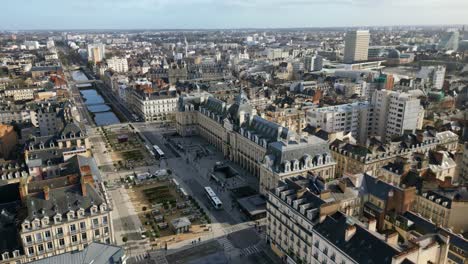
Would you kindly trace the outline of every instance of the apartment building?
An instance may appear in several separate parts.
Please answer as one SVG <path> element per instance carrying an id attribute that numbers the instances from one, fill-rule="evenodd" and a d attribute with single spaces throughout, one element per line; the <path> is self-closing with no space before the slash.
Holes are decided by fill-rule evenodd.
<path id="1" fill-rule="evenodd" d="M 360 143 L 365 145 L 368 135 L 369 117 L 373 110 L 371 106 L 368 102 L 357 102 L 355 103 L 332 106 L 318 108 L 314 108 L 307 110 L 306 119 L 308 124 L 312 126 L 317 127 L 329 133 L 342 132 L 346 133 L 351 133 L 354 138 Z"/>
<path id="2" fill-rule="evenodd" d="M 419 100 L 414 95 L 407 93 L 403 93 L 386 90 L 379 90 L 374 93 L 371 104 L 373 105 L 374 109 L 372 118 L 370 118 L 371 128 L 368 132 L 369 136 L 378 136 L 384 141 L 390 141 L 393 137 L 401 135 L 406 132 L 410 132 L 414 133 L 417 129 L 421 129 L 422 127 L 424 116 L 424 110 Z"/>
<path id="3" fill-rule="evenodd" d="M 425 264 L 429 262 L 436 263 L 445 263 L 448 250 L 448 240 L 440 239 L 436 236 L 427 236 L 413 240 L 404 245 L 398 243 L 398 232 L 388 232 L 384 235 L 377 232 L 377 221 L 371 217 L 366 224 L 361 222 L 356 218 L 348 216 L 339 211 L 339 201 L 328 201 L 312 191 L 316 188 L 316 184 L 310 178 L 298 177 L 280 181 L 277 187 L 269 191 L 267 206 L 267 239 L 273 251 L 287 263 L 335 263 L 339 264 L 350 263 L 418 263 Z"/>
<path id="4" fill-rule="evenodd" d="M 153 122 L 161 122 L 173 119 L 176 112 L 178 108 L 178 94 L 174 91 L 164 91 L 149 93 L 139 90 L 134 89 L 131 93 L 129 101 L 129 104 L 132 108 L 144 121 Z"/>
<path id="5" fill-rule="evenodd" d="M 14 101 L 18 101 L 33 100 L 34 98 L 34 94 L 38 91 L 42 90 L 42 88 L 38 87 L 17 87 L 15 88 L 8 88 L 3 91 L 5 96 L 5 97 L 14 99 L 12 100 Z"/>
<path id="6" fill-rule="evenodd" d="M 465 187 L 445 190 L 440 190 L 426 191 L 416 197 L 416 200 L 413 209 L 413 211 L 430 220 L 433 222 L 449 229 L 456 233 L 465 233 L 468 229 L 468 223 L 466 220 L 466 213 L 468 210 L 468 193 Z"/>
<path id="7" fill-rule="evenodd" d="M 445 240 L 448 238 L 449 243 L 448 248 L 448 252 L 446 260 L 446 264 L 453 264 L 468 263 L 468 240 L 464 237 L 451 231 L 416 213 L 409 211 L 405 212 L 405 213 L 397 215 L 386 215 L 386 230 L 393 230 L 397 231 L 402 242 L 407 243 L 413 240 L 435 235 L 441 237 Z M 443 261 L 441 260 L 435 263 L 443 263 Z"/>
<path id="8" fill-rule="evenodd" d="M 126 58 L 122 58 L 116 57 L 115 56 L 111 58 L 106 60 L 108 67 L 108 68 L 120 73 L 123 73 L 128 72 L 128 63 Z"/>
<path id="9" fill-rule="evenodd" d="M 444 80 L 445 79 L 446 67 L 441 65 L 437 65 L 439 66 L 423 66 L 420 70 L 417 75 L 417 77 L 422 79 L 424 83 L 435 89 L 440 90 L 443 88 Z"/>
<path id="10" fill-rule="evenodd" d="M 306 115 L 304 111 L 299 109 L 293 108 L 287 108 L 285 109 L 277 109 L 274 111 L 266 111 L 263 117 L 267 120 L 278 124 L 284 127 L 288 127 L 291 130 L 297 133 L 301 133 L 304 128 L 305 128 L 306 124 Z"/>
<path id="11" fill-rule="evenodd" d="M 267 239 L 270 243 L 272 250 L 279 256 L 286 260 L 300 259 L 304 263 L 314 263 L 312 259 L 312 250 L 313 246 L 312 229 L 315 224 L 323 217 L 338 210 L 338 202 L 327 203 L 311 192 L 301 186 L 301 183 L 307 187 L 309 179 L 301 177 L 283 180 L 279 182 L 278 187 L 274 188 L 268 193 L 267 210 Z"/>
<path id="12" fill-rule="evenodd" d="M 37 106 L 36 110 L 31 112 L 31 121 L 33 125 L 39 128 L 40 134 L 42 136 L 48 136 L 53 135 L 60 132 L 64 127 L 64 123 L 67 118 L 68 112 L 68 108 L 67 110 L 62 106 L 57 105 L 53 104 L 48 104 L 46 105 L 42 104 Z"/>
<path id="13" fill-rule="evenodd" d="M 95 184 L 89 166 L 81 166 L 77 175 L 73 174 L 63 177 L 40 181 L 30 181 L 31 178 L 23 178 L 20 183 L 7 185 L 2 187 L 2 192 L 8 192 L 9 198 L 4 197 L 1 206 L 4 217 L 1 218 L 2 226 L 12 221 L 18 223 L 18 230 L 9 225 L 8 230 L 2 229 L 2 237 L 8 241 L 7 248 L 3 248 L 1 263 L 24 263 L 62 254 L 68 252 L 84 250 L 91 242 L 99 242 L 109 244 L 115 242 L 114 233 L 111 218 L 111 212 L 103 184 Z"/>

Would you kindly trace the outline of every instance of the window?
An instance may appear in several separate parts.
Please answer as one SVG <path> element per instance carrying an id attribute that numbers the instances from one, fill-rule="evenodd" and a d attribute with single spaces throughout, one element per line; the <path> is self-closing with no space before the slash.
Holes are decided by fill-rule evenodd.
<path id="1" fill-rule="evenodd" d="M 109 228 L 108 227 L 104 227 L 104 234 L 108 234 L 109 232 Z"/>
<path id="2" fill-rule="evenodd" d="M 107 216 L 104 216 L 102 220 L 103 224 L 107 224 L 108 223 L 108 219 Z"/>
<path id="3" fill-rule="evenodd" d="M 63 238 L 59 240 L 59 244 L 60 246 L 64 246 L 65 244 L 65 242 Z"/>
<path id="4" fill-rule="evenodd" d="M 86 233 L 82 233 L 81 236 L 82 240 L 86 240 L 87 238 L 87 234 Z"/>
<path id="5" fill-rule="evenodd" d="M 96 218 L 95 217 L 92 221 L 93 225 L 93 227 L 97 227 L 99 223 L 98 219 Z"/>
<path id="6" fill-rule="evenodd" d="M 86 227 L 86 223 L 84 222 L 80 222 L 80 229 L 85 229 Z"/>
<path id="7" fill-rule="evenodd" d="M 47 249 L 52 249 L 53 247 L 53 243 L 52 242 L 48 242 L 47 245 Z"/>
<path id="8" fill-rule="evenodd" d="M 99 237 L 100 236 L 100 232 L 99 229 L 96 229 L 94 232 L 95 237 Z"/>
<path id="9" fill-rule="evenodd" d="M 46 239 L 50 238 L 51 235 L 50 231 L 45 231 L 44 235 Z"/>
<path id="10" fill-rule="evenodd" d="M 77 225 L 73 224 L 71 225 L 70 226 L 70 231 L 72 232 L 76 231 L 76 226 Z"/>
<path id="11" fill-rule="evenodd" d="M 44 247 L 41 243 L 39 246 L 38 244 L 38 251 L 40 252 L 44 251 Z"/>
<path id="12" fill-rule="evenodd" d="M 78 240 L 76 235 L 73 235 L 71 238 L 72 243 L 76 243 L 77 241 Z"/>
<path id="13" fill-rule="evenodd" d="M 26 235 L 26 239 L 25 237 L 27 243 L 31 243 L 32 242 L 32 238 L 29 234 L 27 237 Z"/>
<path id="14" fill-rule="evenodd" d="M 42 234 L 40 233 L 36 233 L 35 237 L 36 235 L 36 240 L 37 242 L 41 242 L 42 240 Z"/>
<path id="15" fill-rule="evenodd" d="M 29 247 L 28 250 L 29 255 L 35 254 L 34 253 L 34 248 L 33 247 Z"/>
<path id="16" fill-rule="evenodd" d="M 63 235 L 63 228 L 59 227 L 58 229 L 57 227 L 57 234 L 59 235 Z"/>

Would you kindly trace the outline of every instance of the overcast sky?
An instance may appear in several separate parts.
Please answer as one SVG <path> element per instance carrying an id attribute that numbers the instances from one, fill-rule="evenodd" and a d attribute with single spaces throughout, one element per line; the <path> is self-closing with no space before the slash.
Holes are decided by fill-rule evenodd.
<path id="1" fill-rule="evenodd" d="M 280 27 L 321 27 L 344 26 L 401 25 L 468 24 L 468 0 L 3 0 L 0 12 L 0 29 L 139 29 L 232 28 L 259 27 L 263 28 Z"/>

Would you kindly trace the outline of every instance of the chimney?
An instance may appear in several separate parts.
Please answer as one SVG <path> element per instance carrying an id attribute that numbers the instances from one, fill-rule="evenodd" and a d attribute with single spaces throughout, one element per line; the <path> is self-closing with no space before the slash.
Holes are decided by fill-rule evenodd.
<path id="1" fill-rule="evenodd" d="M 355 234 L 357 229 L 356 226 L 352 225 L 350 225 L 346 228 L 345 233 L 345 241 L 349 241 L 354 235 Z"/>
<path id="2" fill-rule="evenodd" d="M 376 226 L 377 222 L 375 218 L 370 218 L 368 222 L 368 230 L 374 232 L 376 232 Z"/>
<path id="3" fill-rule="evenodd" d="M 391 245 L 396 246 L 398 243 L 398 234 L 397 232 L 393 232 L 391 233 L 390 233 L 386 235 L 386 239 L 385 239 L 388 244 Z"/>
<path id="4" fill-rule="evenodd" d="M 44 194 L 44 198 L 45 200 L 49 200 L 49 194 L 50 188 L 47 186 L 46 185 L 43 189 Z"/>
<path id="5" fill-rule="evenodd" d="M 91 175 L 83 175 L 81 178 L 81 186 L 82 194 L 83 196 L 87 196 L 87 188 L 86 186 L 88 183 L 91 184 L 94 182 L 93 176 Z"/>

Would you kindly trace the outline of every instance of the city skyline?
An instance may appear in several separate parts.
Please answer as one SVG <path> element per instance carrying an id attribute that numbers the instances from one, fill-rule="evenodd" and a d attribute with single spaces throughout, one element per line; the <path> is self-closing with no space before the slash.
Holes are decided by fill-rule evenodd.
<path id="1" fill-rule="evenodd" d="M 0 30 L 25 30 L 48 29 L 53 30 L 76 29 L 211 29 L 238 28 L 289 28 L 390 26 L 413 25 L 457 25 L 468 24 L 468 19 L 463 14 L 468 6 L 468 2 L 459 0 L 440 1 L 436 0 L 426 1 L 391 1 L 383 0 L 376 3 L 366 0 L 336 0 L 332 1 L 314 0 L 274 1 L 256 0 L 252 1 L 238 0 L 215 1 L 211 0 L 185 0 L 173 2 L 166 0 L 152 0 L 114 1 L 106 0 L 94 1 L 86 0 L 75 2 L 65 3 L 55 0 L 48 0 L 37 2 L 26 0 L 4 3 L 6 12 L 0 19 Z"/>

